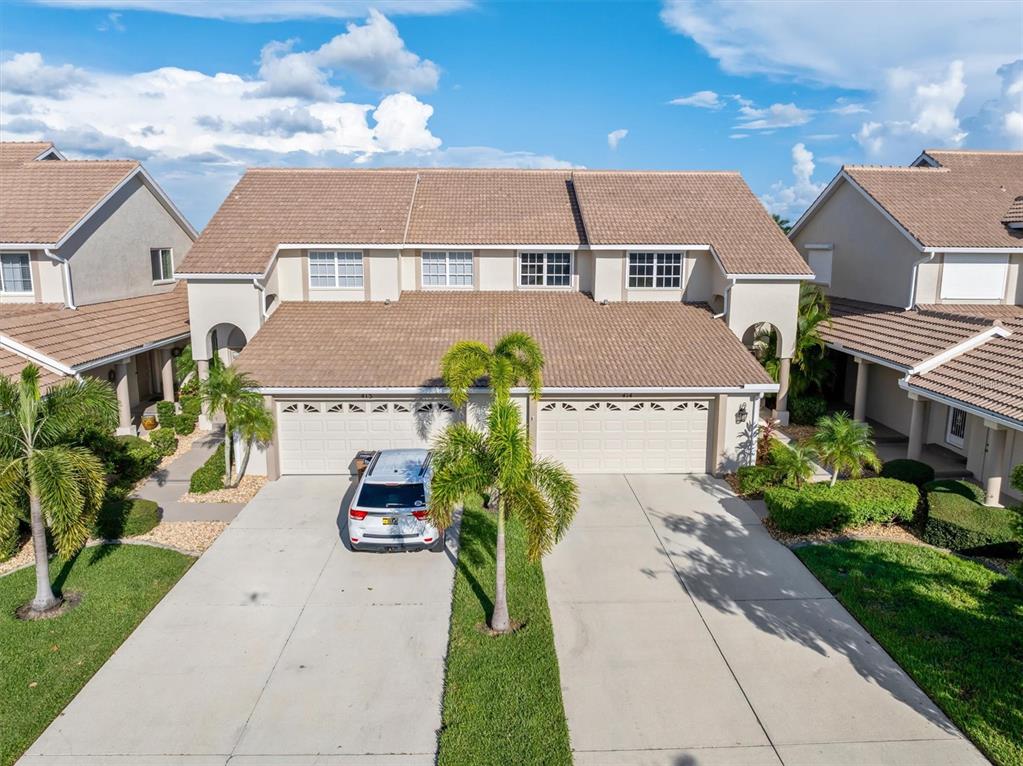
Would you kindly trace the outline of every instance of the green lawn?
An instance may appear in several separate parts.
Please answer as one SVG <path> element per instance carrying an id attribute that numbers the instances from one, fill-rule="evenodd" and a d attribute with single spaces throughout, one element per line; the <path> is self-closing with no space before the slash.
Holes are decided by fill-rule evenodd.
<path id="1" fill-rule="evenodd" d="M 480 630 L 490 614 L 494 589 L 494 547 L 497 519 L 477 508 L 466 509 L 461 525 L 460 552 L 454 587 L 443 708 L 443 722 L 439 743 L 439 765 L 490 764 L 570 764 L 572 759 L 560 687 L 560 679 L 542 568 L 527 561 L 523 530 L 513 521 L 507 528 L 507 576 L 511 619 L 524 624 L 515 634 L 493 638 Z"/>
<path id="2" fill-rule="evenodd" d="M 796 554 L 946 713 L 994 762 L 1003 766 L 1023 764 L 1023 583 L 994 573 L 981 565 L 927 548 L 891 542 L 857 541 L 800 548 Z"/>
<path id="3" fill-rule="evenodd" d="M 16 609 L 34 596 L 34 568 L 23 569 L 0 579 L 0 698 L 0 765 L 12 764 L 68 703 L 190 566 L 194 559 L 172 551 L 145 546 L 113 545 L 88 548 L 67 565 L 51 564 L 51 576 L 57 589 L 65 593 L 78 592 L 83 597 L 79 605 L 67 614 L 51 620 L 24 622 L 13 617 Z"/>

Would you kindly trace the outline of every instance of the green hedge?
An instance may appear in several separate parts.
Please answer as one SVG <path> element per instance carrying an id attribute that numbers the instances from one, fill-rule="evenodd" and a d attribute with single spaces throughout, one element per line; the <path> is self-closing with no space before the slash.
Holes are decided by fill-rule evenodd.
<path id="1" fill-rule="evenodd" d="M 10 559 L 20 548 L 24 536 L 23 531 L 23 522 L 14 514 L 0 514 L 0 562 Z"/>
<path id="2" fill-rule="evenodd" d="M 827 414 L 828 407 L 825 399 L 815 396 L 791 397 L 789 404 L 790 419 L 794 424 L 809 425 L 815 425 L 820 418 Z"/>
<path id="3" fill-rule="evenodd" d="M 224 488 L 225 468 L 224 445 L 220 445 L 210 458 L 191 475 L 189 491 L 196 494 L 203 494 Z"/>
<path id="4" fill-rule="evenodd" d="M 150 500 L 135 498 L 129 498 L 121 500 L 108 500 L 102 507 L 94 524 L 94 533 L 96 537 L 109 540 L 142 535 L 156 527 L 160 521 L 160 512 L 157 503 Z"/>
<path id="5" fill-rule="evenodd" d="M 1010 473 L 1010 483 L 1019 492 L 1023 493 L 1023 462 L 1013 468 Z"/>
<path id="6" fill-rule="evenodd" d="M 191 415 L 197 418 L 201 411 L 202 403 L 201 398 L 197 395 L 190 395 L 182 394 L 180 397 L 181 413 Z"/>
<path id="7" fill-rule="evenodd" d="M 932 482 L 926 486 L 927 516 L 923 529 L 922 537 L 928 543 L 955 551 L 963 551 L 995 547 L 1007 555 L 1018 555 L 1023 534 L 1023 515 L 1012 509 L 983 506 L 984 493 L 979 487 L 968 482 L 947 480 Z"/>
<path id="8" fill-rule="evenodd" d="M 169 401 L 159 401 L 156 406 L 158 420 L 161 427 L 173 427 L 175 416 L 176 418 L 176 409 L 174 403 Z"/>
<path id="9" fill-rule="evenodd" d="M 884 463 L 880 472 L 880 476 L 907 482 L 921 488 L 935 479 L 935 471 L 931 466 L 920 461 L 909 459 L 896 459 Z"/>
<path id="10" fill-rule="evenodd" d="M 762 494 L 766 489 L 774 484 L 776 480 L 776 469 L 770 465 L 760 465 L 758 466 L 747 466 L 741 467 L 736 471 L 739 491 L 741 495 L 749 497 Z"/>
<path id="11" fill-rule="evenodd" d="M 160 427 L 149 434 L 151 443 L 161 456 L 168 456 L 174 453 L 177 448 L 178 442 L 173 429 L 166 427 Z M 165 422 L 161 418 L 161 425 Z"/>
<path id="12" fill-rule="evenodd" d="M 912 520 L 919 498 L 919 492 L 915 486 L 898 480 L 885 478 L 840 480 L 833 488 L 827 484 L 810 484 L 799 490 L 781 486 L 768 488 L 764 496 L 771 519 L 780 530 L 791 533 L 802 534 L 824 528 L 835 529 L 860 526 L 869 523 L 887 523 Z"/>
<path id="13" fill-rule="evenodd" d="M 121 436 L 116 438 L 119 443 L 119 453 L 116 466 L 117 475 L 116 480 L 127 484 L 133 484 L 152 473 L 161 460 L 161 455 L 153 444 L 137 436 Z"/>
<path id="14" fill-rule="evenodd" d="M 183 436 L 193 433 L 197 424 L 197 417 L 188 413 L 183 413 L 175 417 L 174 431 L 179 435 Z"/>

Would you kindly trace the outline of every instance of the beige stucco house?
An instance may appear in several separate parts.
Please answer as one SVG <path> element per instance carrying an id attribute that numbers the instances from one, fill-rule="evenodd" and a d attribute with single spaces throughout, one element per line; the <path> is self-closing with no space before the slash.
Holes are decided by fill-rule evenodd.
<path id="1" fill-rule="evenodd" d="M 140 164 L 134 161 L 69 161 L 49 142 L 4 142 L 0 144 L 0 373 L 14 376 L 30 361 L 40 366 L 46 386 L 68 376 L 90 375 L 111 381 L 118 394 L 121 433 L 134 432 L 134 419 L 145 404 L 161 397 L 173 399 L 172 353 L 189 342 L 187 289 L 176 284 L 175 271 L 198 235 Z"/>
<path id="2" fill-rule="evenodd" d="M 845 166 L 791 230 L 790 237 L 832 299 L 833 323 L 824 336 L 839 358 L 841 391 L 859 419 L 867 418 L 907 436 L 907 456 L 917 458 L 932 444 L 962 457 L 967 470 L 986 484 L 988 503 L 997 503 L 1002 493 L 1015 494 L 1005 479 L 1011 467 L 1023 462 L 1023 221 L 1023 152 L 926 151 L 908 167 Z"/>
<path id="3" fill-rule="evenodd" d="M 546 356 L 543 399 L 535 403 L 516 390 L 536 452 L 561 459 L 572 471 L 719 472 L 751 460 L 762 397 L 780 391 L 741 342 L 756 323 L 769 322 L 778 329 L 780 357 L 791 356 L 800 282 L 812 274 L 737 173 L 412 169 L 259 169 L 246 172 L 186 257 L 179 274 L 188 284 L 193 354 L 203 375 L 214 353 L 252 373 L 277 420 L 276 438 L 253 460 L 250 470 L 270 474 L 347 472 L 357 450 L 426 445 L 438 428 L 456 418 L 478 419 L 487 401 L 481 388 L 463 413 L 453 411 L 438 373 L 441 354 L 458 339 L 494 342 L 505 332 L 524 329 L 538 339 Z M 783 376 L 777 408 L 784 411 L 786 382 Z"/>

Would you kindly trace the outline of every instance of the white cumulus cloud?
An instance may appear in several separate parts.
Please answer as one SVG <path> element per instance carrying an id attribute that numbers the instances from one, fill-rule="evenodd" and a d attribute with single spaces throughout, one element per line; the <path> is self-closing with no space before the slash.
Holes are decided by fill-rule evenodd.
<path id="1" fill-rule="evenodd" d="M 617 129 L 607 134 L 607 139 L 608 147 L 613 151 L 617 150 L 620 142 L 626 138 L 628 134 L 628 129 Z"/>
<path id="2" fill-rule="evenodd" d="M 824 183 L 815 183 L 812 178 L 815 169 L 814 154 L 801 142 L 794 145 L 791 149 L 793 182 L 790 186 L 780 180 L 772 185 L 770 192 L 763 195 L 761 200 L 770 213 L 786 216 L 793 216 L 799 214 L 814 201 L 825 187 Z"/>
<path id="3" fill-rule="evenodd" d="M 708 90 L 702 90 L 694 93 L 689 96 L 672 99 L 669 103 L 673 105 L 686 106 L 716 110 L 723 108 L 725 103 L 716 91 Z"/>
<path id="4" fill-rule="evenodd" d="M 800 108 L 793 103 L 776 103 L 764 108 L 757 108 L 745 103 L 739 108 L 741 122 L 735 127 L 745 130 L 768 130 L 802 125 L 808 122 L 814 111 Z"/>
<path id="5" fill-rule="evenodd" d="M 37 52 L 15 53 L 11 58 L 0 63 L 3 77 L 0 83 L 4 91 L 16 94 L 57 98 L 63 98 L 71 87 L 85 84 L 88 79 L 84 71 L 70 64 L 58 65 L 49 65 L 44 63 L 42 55 Z"/>

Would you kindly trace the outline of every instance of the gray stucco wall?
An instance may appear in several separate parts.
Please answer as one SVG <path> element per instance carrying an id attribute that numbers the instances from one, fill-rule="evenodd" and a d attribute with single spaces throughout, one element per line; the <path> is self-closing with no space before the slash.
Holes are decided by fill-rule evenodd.
<path id="1" fill-rule="evenodd" d="M 176 268 L 192 244 L 191 238 L 137 176 L 126 184 L 60 249 L 59 255 L 70 258 L 74 298 L 77 304 L 82 305 L 123 298 L 139 296 L 169 290 L 170 285 L 153 285 L 150 259 L 150 248 L 172 247 Z"/>

